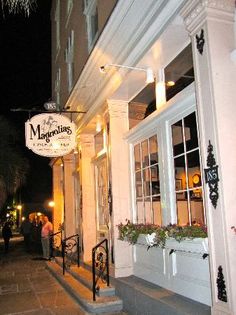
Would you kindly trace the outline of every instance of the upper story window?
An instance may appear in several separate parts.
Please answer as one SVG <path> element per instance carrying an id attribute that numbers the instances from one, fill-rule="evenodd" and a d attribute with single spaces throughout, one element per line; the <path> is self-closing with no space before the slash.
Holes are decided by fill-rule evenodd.
<path id="1" fill-rule="evenodd" d="M 60 93 L 61 77 L 61 69 L 59 68 L 56 75 L 55 85 L 55 89 L 56 101 L 58 108 L 60 108 Z"/>
<path id="2" fill-rule="evenodd" d="M 154 135 L 150 137 L 145 139 L 134 146 L 134 153 L 135 175 L 135 184 L 136 214 L 136 219 L 137 223 L 151 223 L 161 225 L 162 221 L 161 216 L 160 189 L 159 171 L 158 144 L 157 137 L 158 136 Z"/>
<path id="3" fill-rule="evenodd" d="M 56 46 L 57 54 L 60 49 L 60 0 L 57 0 L 56 5 L 55 15 L 56 31 Z"/>
<path id="4" fill-rule="evenodd" d="M 175 181 L 176 208 L 177 212 L 177 223 L 180 225 L 204 224 L 205 219 L 204 216 L 204 212 L 202 196 L 202 185 L 201 176 L 200 159 L 197 124 L 195 111 L 187 116 L 180 119 L 171 126 L 172 134 L 172 143 L 174 167 Z"/>
<path id="5" fill-rule="evenodd" d="M 71 13 L 73 6 L 73 0 L 67 0 L 67 15 L 68 17 Z"/>
<path id="6" fill-rule="evenodd" d="M 69 37 L 68 37 L 66 50 L 65 51 L 65 60 L 67 64 L 67 73 L 68 85 L 68 89 L 69 93 L 71 91 L 73 86 L 74 72 L 74 32 L 72 29 Z"/>
<path id="7" fill-rule="evenodd" d="M 67 17 L 66 24 L 67 25 L 70 18 L 73 7 L 73 0 L 67 0 L 66 9 L 67 13 Z"/>
<path id="8" fill-rule="evenodd" d="M 90 52 L 97 38 L 98 34 L 98 15 L 97 4 L 97 0 L 84 0 L 84 13 L 86 17 L 87 28 L 88 44 L 88 49 Z"/>

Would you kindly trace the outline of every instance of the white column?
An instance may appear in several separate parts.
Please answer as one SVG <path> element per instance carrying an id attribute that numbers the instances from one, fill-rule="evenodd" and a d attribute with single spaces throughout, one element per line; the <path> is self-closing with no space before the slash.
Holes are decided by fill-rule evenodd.
<path id="1" fill-rule="evenodd" d="M 214 208 L 209 197 L 209 189 L 205 182 L 205 202 L 207 214 L 208 230 L 210 245 L 210 263 L 213 301 L 212 314 L 236 314 L 236 237 L 230 227 L 236 224 L 236 195 L 235 191 L 236 183 L 235 171 L 236 167 L 236 126 L 235 119 L 236 115 L 235 96 L 236 68 L 229 55 L 235 47 L 234 36 L 234 24 L 235 0 L 196 0 L 187 2 L 182 13 L 187 29 L 191 35 L 193 50 L 198 114 L 199 116 L 200 138 L 203 168 L 207 168 L 207 150 L 209 139 L 213 146 L 213 152 L 216 162 L 219 167 L 219 196 L 217 207 Z M 217 278 L 220 265 L 222 266 L 227 295 L 227 301 L 218 298 Z M 197 43 L 204 42 L 202 52 L 197 47 Z M 205 37 L 199 42 L 200 33 Z"/>
<path id="2" fill-rule="evenodd" d="M 113 206 L 112 213 L 112 219 L 114 248 L 115 272 L 115 277 L 127 276 L 133 273 L 132 270 L 132 247 L 125 242 L 118 240 L 118 231 L 117 226 L 120 222 L 125 223 L 125 219 L 131 219 L 132 217 L 131 211 L 130 192 L 129 153 L 129 145 L 123 140 L 124 134 L 129 130 L 128 109 L 128 103 L 123 101 L 115 100 L 108 100 L 109 124 L 110 128 L 109 133 L 110 155 L 112 191 L 112 202 Z"/>
<path id="3" fill-rule="evenodd" d="M 61 164 L 61 162 L 56 161 L 54 165 L 52 166 L 53 172 L 53 199 L 55 204 L 53 210 L 53 222 L 54 232 L 58 232 L 60 224 L 62 224 L 64 220 L 64 205 L 62 184 L 63 176 L 63 170 Z"/>
<path id="4" fill-rule="evenodd" d="M 96 229 L 95 196 L 94 169 L 94 167 L 91 161 L 95 154 L 94 143 L 94 136 L 87 134 L 81 134 L 79 141 L 81 148 L 81 162 L 80 169 L 82 173 L 82 222 L 83 244 L 84 248 L 83 259 L 85 261 L 91 261 L 92 248 L 96 245 L 96 235 L 97 227 Z"/>
<path id="5" fill-rule="evenodd" d="M 75 206 L 74 178 L 75 164 L 75 159 L 73 154 L 71 154 L 63 157 L 64 170 L 64 197 L 65 203 L 64 201 L 65 209 L 65 236 L 68 237 L 75 234 L 76 230 L 75 225 L 75 214 L 74 216 L 75 210 L 74 212 Z"/>

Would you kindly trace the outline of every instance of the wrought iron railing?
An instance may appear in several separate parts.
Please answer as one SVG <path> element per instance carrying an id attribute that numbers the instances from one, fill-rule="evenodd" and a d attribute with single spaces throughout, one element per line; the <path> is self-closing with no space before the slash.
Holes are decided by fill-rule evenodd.
<path id="1" fill-rule="evenodd" d="M 50 256 L 53 257 L 55 256 L 55 251 L 59 252 L 61 251 L 62 243 L 62 230 L 59 231 L 50 235 Z"/>
<path id="2" fill-rule="evenodd" d="M 105 239 L 104 240 L 97 244 L 92 250 L 92 266 L 93 286 L 93 301 L 96 301 L 96 293 L 98 293 L 100 289 L 99 285 L 98 284 L 99 279 L 104 283 L 106 283 L 108 287 L 109 285 L 109 258 L 108 241 L 109 240 Z"/>
<path id="3" fill-rule="evenodd" d="M 74 235 L 70 236 L 62 240 L 62 249 L 63 269 L 63 275 L 65 274 L 65 270 L 69 268 L 73 263 L 77 263 L 78 268 L 80 265 L 80 252 L 79 235 L 77 234 Z"/>

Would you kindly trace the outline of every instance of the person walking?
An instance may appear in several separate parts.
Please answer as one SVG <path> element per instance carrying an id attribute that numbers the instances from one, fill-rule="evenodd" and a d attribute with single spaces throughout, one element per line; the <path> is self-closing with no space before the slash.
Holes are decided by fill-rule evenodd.
<path id="1" fill-rule="evenodd" d="M 2 230 L 2 236 L 4 240 L 5 252 L 6 254 L 8 251 L 9 247 L 9 243 L 11 236 L 12 238 L 12 233 L 11 229 L 10 224 L 9 222 L 6 222 L 3 227 Z"/>
<path id="2" fill-rule="evenodd" d="M 43 223 L 41 231 L 41 239 L 43 254 L 43 258 L 47 260 L 51 259 L 50 258 L 50 237 L 53 232 L 53 226 L 51 222 L 49 220 L 47 216 L 44 216 L 43 221 Z"/>
<path id="3" fill-rule="evenodd" d="M 25 251 L 26 249 L 27 253 L 30 249 L 32 233 L 32 224 L 29 219 L 28 217 L 22 222 L 20 231 L 24 238 Z"/>

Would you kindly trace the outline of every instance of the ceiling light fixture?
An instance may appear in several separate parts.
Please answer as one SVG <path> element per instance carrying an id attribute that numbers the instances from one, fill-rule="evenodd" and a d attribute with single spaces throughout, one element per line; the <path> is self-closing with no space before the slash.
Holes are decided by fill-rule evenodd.
<path id="1" fill-rule="evenodd" d="M 146 82 L 147 84 L 155 82 L 154 81 L 154 75 L 153 71 L 150 67 L 146 68 L 133 67 L 124 65 L 114 64 L 105 64 L 105 65 L 100 67 L 100 72 L 103 73 L 107 73 L 107 72 L 110 67 L 121 68 L 133 70 L 142 71 L 146 72 Z"/>

